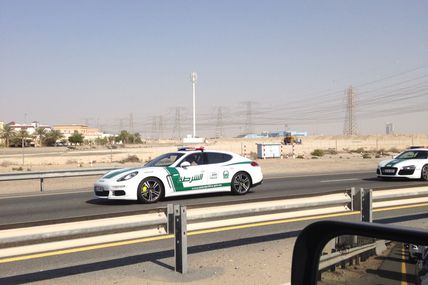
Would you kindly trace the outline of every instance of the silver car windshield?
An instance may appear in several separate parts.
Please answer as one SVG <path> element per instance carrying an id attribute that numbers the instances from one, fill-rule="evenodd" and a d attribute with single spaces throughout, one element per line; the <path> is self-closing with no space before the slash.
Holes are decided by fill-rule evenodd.
<path id="1" fill-rule="evenodd" d="M 157 157 L 145 164 L 145 167 L 167 167 L 171 165 L 176 162 L 179 158 L 183 156 L 183 153 L 168 153 Z"/>
<path id="2" fill-rule="evenodd" d="M 428 152 L 426 151 L 407 151 L 397 156 L 396 159 L 427 159 L 428 157 Z"/>

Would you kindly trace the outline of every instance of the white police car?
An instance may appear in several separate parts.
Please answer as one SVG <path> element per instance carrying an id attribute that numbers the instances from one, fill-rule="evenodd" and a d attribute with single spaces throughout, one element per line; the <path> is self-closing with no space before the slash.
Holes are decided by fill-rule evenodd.
<path id="1" fill-rule="evenodd" d="M 383 179 L 387 178 L 400 177 L 414 179 L 420 179 L 428 181 L 428 149 L 424 148 L 416 148 L 407 150 L 401 153 L 392 159 L 383 161 L 380 162 L 377 171 L 377 176 Z"/>
<path id="2" fill-rule="evenodd" d="M 251 160 L 236 154 L 229 152 L 206 150 L 202 148 L 180 148 L 178 151 L 164 154 L 152 160 L 142 167 L 118 169 L 109 172 L 95 182 L 94 188 L 95 196 L 99 198 L 127 200 L 138 200 L 145 203 L 151 203 L 156 202 L 163 197 L 169 197 L 185 195 L 230 191 L 239 195 L 246 194 L 250 188 L 262 183 L 263 175 L 260 167 L 257 162 Z"/>

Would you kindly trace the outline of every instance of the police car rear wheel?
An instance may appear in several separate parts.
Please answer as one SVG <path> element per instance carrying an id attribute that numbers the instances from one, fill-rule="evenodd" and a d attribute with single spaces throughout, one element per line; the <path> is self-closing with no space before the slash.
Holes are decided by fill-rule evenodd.
<path id="1" fill-rule="evenodd" d="M 137 192 L 138 200 L 143 203 L 154 203 L 158 201 L 162 197 L 164 190 L 163 184 L 162 183 L 158 178 L 152 177 L 148 177 L 141 181 L 138 188 Z"/>
<path id="2" fill-rule="evenodd" d="M 233 176 L 231 186 L 232 191 L 234 194 L 241 195 L 245 194 L 250 190 L 251 184 L 251 178 L 249 174 L 245 172 L 238 172 Z"/>

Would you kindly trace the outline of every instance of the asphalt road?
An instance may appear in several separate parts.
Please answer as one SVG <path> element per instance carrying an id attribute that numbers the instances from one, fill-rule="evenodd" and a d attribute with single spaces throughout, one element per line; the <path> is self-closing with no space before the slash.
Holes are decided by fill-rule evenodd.
<path id="1" fill-rule="evenodd" d="M 163 207 L 169 203 L 179 203 L 190 207 L 205 204 L 216 204 L 227 201 L 247 201 L 264 198 L 290 197 L 291 196 L 344 190 L 351 187 L 379 189 L 386 188 L 428 185 L 426 182 L 405 180 L 383 181 L 377 179 L 373 172 L 367 173 L 357 173 L 335 174 L 278 178 L 267 178 L 262 185 L 257 187 L 251 192 L 243 196 L 235 196 L 227 193 L 191 196 L 170 199 L 154 204 L 139 204 L 133 201 L 109 201 L 94 198 L 92 189 L 76 189 L 72 192 L 62 193 L 52 192 L 24 195 L 17 197 L 0 197 L 0 226 L 9 224 L 78 217 L 83 217 L 91 215 L 118 213 Z"/>

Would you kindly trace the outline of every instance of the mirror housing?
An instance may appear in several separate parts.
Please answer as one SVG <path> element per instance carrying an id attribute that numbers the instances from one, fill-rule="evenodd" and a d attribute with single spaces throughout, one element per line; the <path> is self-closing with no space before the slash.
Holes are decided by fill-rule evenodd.
<path id="1" fill-rule="evenodd" d="M 192 165 L 187 161 L 185 161 L 181 163 L 180 167 L 185 169 L 190 166 Z"/>
<path id="2" fill-rule="evenodd" d="M 320 256 L 325 245 L 331 240 L 336 237 L 344 235 L 357 235 L 379 239 L 390 240 L 406 243 L 424 245 L 428 245 L 428 231 L 421 230 L 410 228 L 395 226 L 376 224 L 364 222 L 357 223 L 353 222 L 329 221 L 321 221 L 311 224 L 303 229 L 296 240 L 293 251 L 291 279 L 291 285 L 308 285 L 317 284 L 317 280 Z"/>

